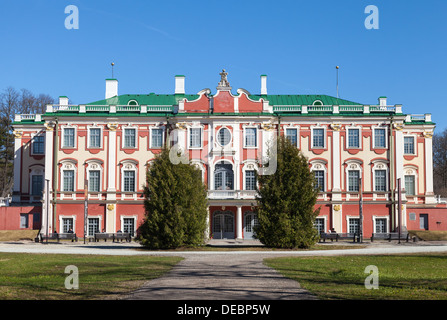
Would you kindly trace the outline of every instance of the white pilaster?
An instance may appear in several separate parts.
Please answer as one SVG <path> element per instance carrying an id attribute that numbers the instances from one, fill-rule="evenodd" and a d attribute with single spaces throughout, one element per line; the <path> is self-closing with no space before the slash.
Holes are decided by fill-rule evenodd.
<path id="1" fill-rule="evenodd" d="M 21 192 L 21 169 L 22 147 L 22 132 L 21 132 L 15 131 L 17 132 L 14 132 L 15 137 L 14 142 L 14 172 L 13 170 L 14 177 L 13 192 L 12 201 L 15 202 L 20 202 Z"/>
<path id="2" fill-rule="evenodd" d="M 242 239 L 242 208 L 241 206 L 237 206 L 236 221 L 236 239 Z"/>
<path id="3" fill-rule="evenodd" d="M 117 143 L 116 132 L 117 126 L 114 124 L 109 124 L 108 147 L 108 159 L 107 164 L 108 168 L 107 169 L 108 175 L 107 196 L 107 200 L 116 200 L 116 159 Z"/>
<path id="4" fill-rule="evenodd" d="M 436 203 L 433 190 L 433 152 L 432 135 L 433 134 L 429 133 L 425 135 L 425 172 L 425 182 L 426 187 L 425 194 L 425 204 L 431 204 Z"/>
<path id="5" fill-rule="evenodd" d="M 332 133 L 332 165 L 331 169 L 332 175 L 332 201 L 342 201 L 341 190 L 341 174 L 340 151 L 340 132 L 335 129 Z"/>
<path id="6" fill-rule="evenodd" d="M 397 187 L 397 179 L 401 178 L 402 183 L 404 181 L 403 172 L 403 157 L 404 147 L 403 143 L 404 141 L 403 134 L 402 130 L 395 130 L 395 160 L 396 166 L 395 170 L 396 174 L 395 179 L 395 184 Z M 417 148 L 417 144 L 415 142 L 415 148 Z"/>

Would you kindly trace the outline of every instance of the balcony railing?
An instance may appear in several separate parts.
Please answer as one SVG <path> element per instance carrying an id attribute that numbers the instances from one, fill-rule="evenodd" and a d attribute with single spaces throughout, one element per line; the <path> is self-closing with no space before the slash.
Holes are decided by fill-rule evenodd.
<path id="1" fill-rule="evenodd" d="M 160 113 L 172 113 L 174 109 L 174 106 L 164 105 L 69 105 L 51 104 L 46 106 L 46 113 L 93 113 L 97 112 L 106 113 L 137 113 L 141 114 L 157 112 Z"/>
<path id="2" fill-rule="evenodd" d="M 361 105 L 277 105 L 273 107 L 273 112 L 278 113 L 298 113 L 305 114 L 328 113 L 334 114 L 353 113 L 374 114 L 387 113 L 402 114 L 402 106 L 400 105 L 391 106 Z"/>
<path id="3" fill-rule="evenodd" d="M 209 190 L 208 193 L 208 199 L 255 199 L 256 193 L 256 191 L 252 190 Z"/>

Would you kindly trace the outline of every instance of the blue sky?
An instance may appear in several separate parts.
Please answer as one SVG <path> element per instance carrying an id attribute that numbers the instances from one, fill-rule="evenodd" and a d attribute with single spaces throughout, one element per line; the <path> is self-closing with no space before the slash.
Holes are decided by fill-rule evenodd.
<path id="1" fill-rule="evenodd" d="M 208 87 L 214 92 L 220 78 L 219 73 L 224 67 L 229 74 L 228 79 L 234 90 L 243 88 L 255 94 L 260 92 L 260 74 L 268 74 L 268 94 L 326 94 L 336 96 L 336 65 L 340 65 L 339 78 L 339 93 L 342 98 L 366 104 L 376 104 L 378 96 L 387 95 L 389 104 L 403 104 L 404 112 L 416 114 L 432 113 L 438 132 L 447 128 L 447 24 L 445 20 L 447 0 L 375 0 L 257 1 L 241 0 L 178 1 L 108 0 L 0 0 L 0 91 L 11 85 L 17 89 L 26 88 L 35 93 L 47 93 L 55 97 L 66 94 L 75 105 L 104 99 L 105 79 L 111 77 L 111 62 L 115 62 L 114 75 L 119 81 L 119 94 L 132 93 L 173 93 L 175 74 L 186 75 L 186 93 L 195 93 Z M 363 24 L 367 16 L 364 12 L 366 5 L 375 5 L 379 10 L 379 30 L 367 30 Z M 79 30 L 65 29 L 65 8 L 69 5 L 76 5 L 79 10 Z"/>

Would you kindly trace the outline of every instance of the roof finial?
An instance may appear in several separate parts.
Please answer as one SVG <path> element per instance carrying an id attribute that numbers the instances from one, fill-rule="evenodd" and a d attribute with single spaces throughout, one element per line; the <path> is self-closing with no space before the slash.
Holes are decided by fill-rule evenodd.
<path id="1" fill-rule="evenodd" d="M 231 90 L 230 84 L 229 83 L 227 79 L 227 77 L 228 73 L 224 70 L 226 69 L 222 69 L 222 70 L 221 74 L 220 72 L 221 80 L 218 84 L 217 90 Z"/>

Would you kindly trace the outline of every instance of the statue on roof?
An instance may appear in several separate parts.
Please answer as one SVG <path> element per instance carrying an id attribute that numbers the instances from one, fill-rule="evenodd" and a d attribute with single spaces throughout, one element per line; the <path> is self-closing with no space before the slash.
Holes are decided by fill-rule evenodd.
<path id="1" fill-rule="evenodd" d="M 222 69 L 222 70 L 221 74 L 220 72 L 221 80 L 218 84 L 217 90 L 231 90 L 231 88 L 229 82 L 227 78 L 228 73 L 224 70 L 226 69 Z"/>

